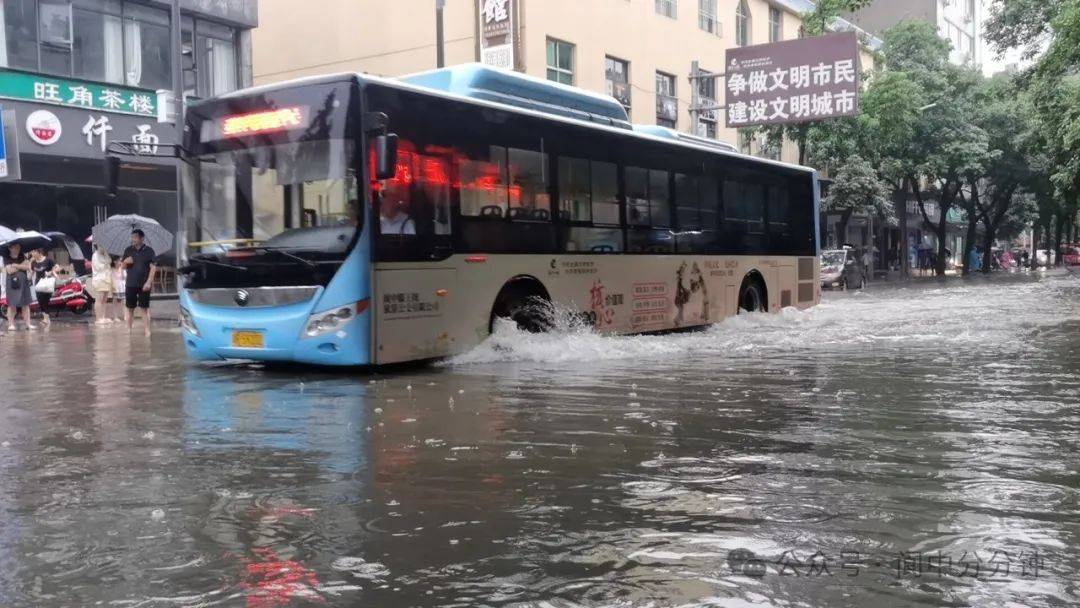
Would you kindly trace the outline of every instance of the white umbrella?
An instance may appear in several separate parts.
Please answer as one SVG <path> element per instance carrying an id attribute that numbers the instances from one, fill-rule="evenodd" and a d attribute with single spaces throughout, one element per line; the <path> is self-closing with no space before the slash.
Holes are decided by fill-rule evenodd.
<path id="1" fill-rule="evenodd" d="M 131 234 L 134 229 L 141 229 L 145 235 L 145 244 L 152 248 L 156 254 L 160 255 L 170 250 L 173 245 L 173 234 L 162 226 L 156 220 L 133 214 L 127 215 L 114 215 L 93 227 L 92 234 L 94 244 L 103 246 L 108 253 L 114 255 L 122 255 L 124 251 L 131 243 Z"/>
<path id="2" fill-rule="evenodd" d="M 19 232 L 13 232 L 11 238 L 6 238 L 0 237 L 0 248 L 5 248 L 10 245 L 17 243 L 21 245 L 24 252 L 39 248 L 50 246 L 51 240 L 48 236 L 36 231 L 21 231 Z"/>
<path id="3" fill-rule="evenodd" d="M 1 243 L 14 238 L 18 235 L 16 232 L 4 226 L 0 225 L 0 243 Z"/>

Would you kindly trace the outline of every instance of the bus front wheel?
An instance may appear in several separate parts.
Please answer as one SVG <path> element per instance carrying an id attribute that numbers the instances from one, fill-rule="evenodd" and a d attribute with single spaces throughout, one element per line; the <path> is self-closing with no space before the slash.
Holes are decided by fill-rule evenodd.
<path id="1" fill-rule="evenodd" d="M 540 333 L 550 330 L 552 325 L 552 307 L 548 293 L 537 280 L 529 278 L 521 278 L 508 282 L 499 293 L 493 307 L 489 323 L 489 333 L 494 332 L 495 323 L 497 318 L 506 318 L 514 321 L 518 329 L 532 333 Z"/>
<path id="2" fill-rule="evenodd" d="M 760 278 L 756 276 L 748 276 L 743 282 L 739 292 L 738 312 L 763 312 L 767 311 L 766 294 L 765 289 Z"/>

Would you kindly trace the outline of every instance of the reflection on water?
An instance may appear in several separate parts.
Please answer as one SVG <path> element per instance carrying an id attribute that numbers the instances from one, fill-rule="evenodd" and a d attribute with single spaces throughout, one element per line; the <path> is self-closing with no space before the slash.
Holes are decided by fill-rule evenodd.
<path id="1" fill-rule="evenodd" d="M 301 606 L 306 605 L 723 606 L 1066 606 L 1080 602 L 1077 580 L 1080 453 L 1080 282 L 1059 277 L 835 295 L 816 310 L 736 319 L 704 332 L 656 337 L 604 337 L 570 328 L 548 335 L 523 335 L 505 328 L 480 348 L 446 364 L 378 374 L 291 372 L 236 365 L 189 366 L 175 333 L 132 338 L 122 331 L 70 327 L 1 337 L 0 460 L 0 606 Z"/>

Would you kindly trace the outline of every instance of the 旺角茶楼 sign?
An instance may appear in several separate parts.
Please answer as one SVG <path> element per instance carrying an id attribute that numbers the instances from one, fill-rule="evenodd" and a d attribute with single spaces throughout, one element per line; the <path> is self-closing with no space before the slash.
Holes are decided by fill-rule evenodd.
<path id="1" fill-rule="evenodd" d="M 102 112 L 118 113 L 150 117 L 156 117 L 157 103 L 155 94 L 146 90 L 76 81 L 40 75 L 0 69 L 0 98 L 4 98 Z"/>
<path id="2" fill-rule="evenodd" d="M 727 127 L 732 128 L 804 122 L 857 114 L 858 109 L 859 69 L 857 36 L 853 31 L 837 34 L 745 47 L 727 49 L 725 82 Z"/>
<path id="3" fill-rule="evenodd" d="M 479 13 L 481 37 L 481 62 L 486 65 L 513 70 L 514 66 L 513 0 L 476 0 L 479 4 Z"/>

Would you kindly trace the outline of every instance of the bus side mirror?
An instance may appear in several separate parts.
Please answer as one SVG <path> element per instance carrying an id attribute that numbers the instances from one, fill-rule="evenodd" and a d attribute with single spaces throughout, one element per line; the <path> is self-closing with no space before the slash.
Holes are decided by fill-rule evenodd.
<path id="1" fill-rule="evenodd" d="M 109 155 L 104 158 L 104 176 L 105 188 L 107 196 L 114 199 L 118 194 L 118 186 L 120 170 L 120 160 L 119 156 Z"/>
<path id="2" fill-rule="evenodd" d="M 384 134 L 376 137 L 374 143 L 375 165 L 375 180 L 386 180 L 394 177 L 396 172 L 396 165 L 398 141 L 398 136 L 395 134 Z"/>

